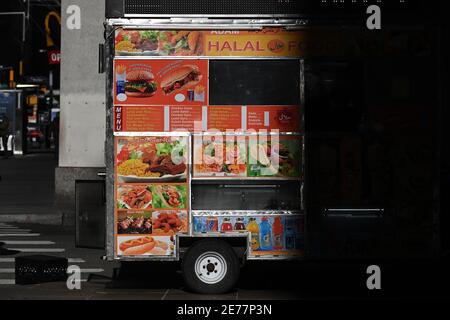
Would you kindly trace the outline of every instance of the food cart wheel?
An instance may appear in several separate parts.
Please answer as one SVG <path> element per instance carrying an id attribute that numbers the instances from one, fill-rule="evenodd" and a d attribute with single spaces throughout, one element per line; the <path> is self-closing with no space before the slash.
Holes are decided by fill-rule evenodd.
<path id="1" fill-rule="evenodd" d="M 240 268 L 238 259 L 234 251 L 230 245 L 223 241 L 215 239 L 209 239 L 200 241 L 191 246 L 184 256 L 182 264 L 183 277 L 186 285 L 192 290 L 199 293 L 225 293 L 233 288 L 239 276 Z"/>

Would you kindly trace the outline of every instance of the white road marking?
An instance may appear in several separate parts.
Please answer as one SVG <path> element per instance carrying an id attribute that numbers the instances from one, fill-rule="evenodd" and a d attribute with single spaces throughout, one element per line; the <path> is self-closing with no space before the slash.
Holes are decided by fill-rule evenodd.
<path id="1" fill-rule="evenodd" d="M 0 279 L 0 285 L 15 285 L 15 279 Z M 87 279 L 81 279 L 78 281 L 83 282 L 87 282 Z"/>
<path id="2" fill-rule="evenodd" d="M 19 227 L 11 226 L 1 226 L 0 224 L 0 230 L 8 229 L 6 230 L 15 229 L 19 229 Z"/>
<path id="3" fill-rule="evenodd" d="M 29 229 L 0 229 L 0 233 L 18 233 L 23 232 L 21 233 L 26 233 L 32 231 Z"/>
<path id="4" fill-rule="evenodd" d="M 97 268 L 99 269 L 93 268 L 95 269 L 80 269 L 80 272 L 83 273 L 100 273 L 104 271 L 104 269 Z M 15 273 L 15 268 L 0 268 L 0 273 Z"/>
<path id="5" fill-rule="evenodd" d="M 24 248 L 5 248 L 11 250 L 16 250 L 22 252 L 44 252 L 48 253 L 52 252 L 56 253 L 57 252 L 63 252 L 66 250 L 62 248 Z"/>
<path id="6" fill-rule="evenodd" d="M 6 241 L 1 241 L 5 244 L 10 245 L 54 245 L 55 243 L 56 242 L 48 241 L 18 241 L 4 240 Z"/>
<path id="7" fill-rule="evenodd" d="M 91 269 L 80 269 L 80 272 L 83 273 L 97 273 L 104 272 L 104 269 L 98 268 L 95 268 Z"/>
<path id="8" fill-rule="evenodd" d="M 71 263 L 85 263 L 86 261 L 80 258 L 68 258 L 68 262 Z M 15 262 L 15 258 L 0 258 L 0 263 L 13 263 Z"/>
<path id="9" fill-rule="evenodd" d="M 15 279 L 0 279 L 0 285 L 15 285 Z"/>
<path id="10" fill-rule="evenodd" d="M 40 236 L 40 234 L 38 233 L 23 233 L 19 234 L 15 233 L 8 233 L 4 234 L 0 233 L 0 237 L 4 236 L 13 237 L 27 237 L 36 236 Z"/>
<path id="11" fill-rule="evenodd" d="M 68 261 L 70 263 L 85 263 L 85 260 L 84 260 L 80 258 L 69 258 Z"/>

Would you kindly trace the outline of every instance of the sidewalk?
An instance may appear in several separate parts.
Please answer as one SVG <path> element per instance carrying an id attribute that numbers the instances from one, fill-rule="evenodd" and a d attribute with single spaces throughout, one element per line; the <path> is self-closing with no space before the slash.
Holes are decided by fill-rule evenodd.
<path id="1" fill-rule="evenodd" d="M 53 154 L 40 153 L 21 156 L 16 156 L 6 159 L 0 158 L 0 222 L 34 223 L 55 225 L 61 224 L 62 218 L 62 213 L 55 208 L 55 189 L 54 185 L 55 169 L 57 162 Z"/>

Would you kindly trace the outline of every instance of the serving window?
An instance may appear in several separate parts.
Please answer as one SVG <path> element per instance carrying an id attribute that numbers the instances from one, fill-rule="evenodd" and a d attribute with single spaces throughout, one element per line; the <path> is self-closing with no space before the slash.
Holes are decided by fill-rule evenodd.
<path id="1" fill-rule="evenodd" d="M 248 59 L 236 60 L 228 60 L 211 60 L 209 67 L 210 105 L 300 105 L 300 61 L 291 59 L 252 60 Z"/>

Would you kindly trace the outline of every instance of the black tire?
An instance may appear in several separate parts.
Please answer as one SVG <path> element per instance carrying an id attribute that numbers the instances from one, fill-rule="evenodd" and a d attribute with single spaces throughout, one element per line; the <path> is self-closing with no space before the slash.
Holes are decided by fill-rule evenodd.
<path id="1" fill-rule="evenodd" d="M 206 294 L 218 294 L 228 292 L 234 288 L 239 276 L 240 270 L 240 266 L 238 258 L 232 247 L 224 241 L 215 239 L 208 239 L 199 241 L 192 245 L 185 254 L 182 261 L 182 269 L 184 281 L 187 287 L 194 292 Z M 222 279 L 215 283 L 208 283 L 200 279 L 201 276 L 196 275 L 196 262 L 200 266 L 202 266 L 201 270 L 205 270 L 205 278 L 212 263 L 207 264 L 206 270 L 200 262 L 208 259 L 212 252 L 213 254 L 212 259 L 216 254 L 220 262 L 221 256 L 226 265 L 226 272 L 220 272 L 220 274 L 224 274 Z M 215 271 L 224 270 L 224 268 L 212 271 L 211 274 Z"/>

